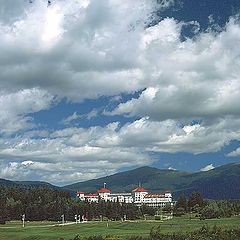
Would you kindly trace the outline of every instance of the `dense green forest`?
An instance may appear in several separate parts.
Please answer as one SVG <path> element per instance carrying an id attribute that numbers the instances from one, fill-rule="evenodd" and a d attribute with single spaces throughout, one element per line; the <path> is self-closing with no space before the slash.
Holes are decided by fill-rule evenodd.
<path id="1" fill-rule="evenodd" d="M 178 200 L 173 210 L 174 215 L 177 216 L 182 216 L 182 215 L 191 213 L 193 216 L 198 217 L 203 220 L 206 219 L 218 218 L 235 216 L 240 214 L 240 201 L 238 200 L 204 200 L 200 193 L 196 192 L 194 192 L 190 194 L 189 198 L 186 198 L 183 194 L 179 196 Z"/>
<path id="2" fill-rule="evenodd" d="M 0 190 L 0 218 L 2 223 L 8 220 L 20 220 L 22 215 L 25 214 L 27 220 L 31 221 L 48 220 L 56 221 L 61 220 L 61 215 L 65 215 L 66 220 L 74 221 L 75 214 L 83 216 L 89 220 L 96 219 L 105 218 L 113 220 L 120 220 L 124 218 L 131 219 L 135 219 L 139 218 L 145 214 L 154 214 L 156 210 L 146 207 L 139 208 L 132 204 L 124 204 L 100 201 L 99 203 L 89 203 L 81 202 L 76 199 L 72 199 L 68 192 L 60 191 L 55 189 L 43 188 L 26 188 L 6 187 L 2 187 Z"/>

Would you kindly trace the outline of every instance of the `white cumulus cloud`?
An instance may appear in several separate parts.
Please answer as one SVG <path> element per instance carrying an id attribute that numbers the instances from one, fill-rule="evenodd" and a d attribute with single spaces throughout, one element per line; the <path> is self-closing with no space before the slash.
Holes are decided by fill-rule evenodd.
<path id="1" fill-rule="evenodd" d="M 84 0 L 74 1 L 62 0 L 56 1 L 48 8 L 44 0 L 35 0 L 33 4 L 20 0 L 0 0 L 0 143 L 0 177 L 16 179 L 28 179 L 32 177 L 60 184 L 89 179 L 116 172 L 123 167 L 143 166 L 155 161 L 151 153 L 169 153 L 186 152 L 196 154 L 218 151 L 233 140 L 240 140 L 240 111 L 238 106 L 240 97 L 240 47 L 240 28 L 239 21 L 233 17 L 227 22 L 225 27 L 216 32 L 209 27 L 208 31 L 200 32 L 199 24 L 193 20 L 187 23 L 170 18 L 164 18 L 154 25 L 150 24 L 157 9 L 166 8 L 174 4 L 173 0 L 164 1 L 142 0 L 137 1 L 125 0 Z M 88 113 L 81 115 L 74 109 L 73 114 L 62 120 L 62 129 L 39 129 L 31 114 L 51 108 L 60 98 L 72 102 L 81 102 L 91 99 L 97 99 L 103 96 L 111 96 L 117 105 L 116 109 L 103 111 L 107 118 L 111 115 L 123 115 L 137 119 L 123 124 L 114 121 L 106 126 L 96 126 L 85 128 L 70 125 L 84 118 L 89 121 L 101 114 L 102 110 L 94 109 Z M 181 35 L 182 27 L 187 24 L 193 26 L 195 34 L 194 38 L 182 40 Z M 134 93 L 140 91 L 140 96 L 123 102 L 122 94 Z M 237 149 L 227 156 L 239 156 L 239 150 Z M 206 169 L 214 166 L 210 164 Z"/>
<path id="2" fill-rule="evenodd" d="M 210 164 L 206 166 L 200 169 L 200 170 L 204 172 L 207 171 L 213 170 L 215 167 L 214 168 L 213 164 Z"/>
<path id="3" fill-rule="evenodd" d="M 26 89 L 15 92 L 10 93 L 4 92 L 5 91 L 0 92 L 0 126 L 1 124 L 0 130 L 0 134 L 11 134 L 20 130 L 28 129 L 29 128 L 34 127 L 34 123 L 32 118 L 28 116 L 28 114 L 36 112 L 43 110 L 49 109 L 54 102 L 55 99 L 53 95 L 50 94 L 44 90 L 35 88 L 31 89 Z"/>

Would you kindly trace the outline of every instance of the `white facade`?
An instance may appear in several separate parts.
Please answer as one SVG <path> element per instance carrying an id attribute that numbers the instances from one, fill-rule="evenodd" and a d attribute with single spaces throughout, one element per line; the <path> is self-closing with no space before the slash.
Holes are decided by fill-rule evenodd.
<path id="1" fill-rule="evenodd" d="M 103 188 L 99 190 L 96 194 L 86 194 L 82 192 L 77 192 L 77 195 L 81 201 L 92 202 L 99 202 L 99 199 L 100 200 L 123 203 L 133 203 L 139 206 L 145 205 L 153 207 L 163 207 L 167 204 L 169 204 L 173 205 L 172 196 L 172 195 L 171 191 L 164 191 L 166 192 L 155 194 L 157 193 L 150 193 L 145 189 L 141 187 L 140 187 L 133 189 L 132 193 L 111 193 L 110 189 Z"/>
<path id="2" fill-rule="evenodd" d="M 127 203 L 133 203 L 133 198 L 131 193 L 114 193 L 109 195 L 110 201 L 114 202 Z"/>
<path id="3" fill-rule="evenodd" d="M 86 201 L 91 203 L 92 202 L 96 202 L 96 204 L 99 200 L 99 196 L 96 194 L 86 194 L 85 197 L 86 198 L 82 201 Z"/>
<path id="4" fill-rule="evenodd" d="M 85 193 L 83 192 L 77 192 L 77 195 L 81 201 L 84 201 L 85 199 Z"/>
<path id="5" fill-rule="evenodd" d="M 99 189 L 98 194 L 101 200 L 102 199 L 106 201 L 110 201 L 111 200 L 110 195 L 111 192 L 100 192 L 100 191 Z"/>
<path id="6" fill-rule="evenodd" d="M 167 204 L 171 204 L 171 205 L 173 204 L 172 200 L 172 196 L 170 196 L 171 192 L 170 194 L 164 193 L 160 193 L 162 194 L 149 194 L 145 195 L 143 204 L 153 207 L 163 207 Z"/>
<path id="7" fill-rule="evenodd" d="M 134 201 L 135 204 L 138 205 L 142 205 L 144 202 L 145 195 L 149 194 L 147 193 L 149 192 L 145 189 L 140 187 L 137 188 L 132 191 L 132 193 Z"/>

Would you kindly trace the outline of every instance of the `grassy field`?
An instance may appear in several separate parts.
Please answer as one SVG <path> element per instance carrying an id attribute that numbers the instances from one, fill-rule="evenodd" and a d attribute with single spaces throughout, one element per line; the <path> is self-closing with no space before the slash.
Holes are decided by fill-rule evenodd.
<path id="1" fill-rule="evenodd" d="M 154 221 L 140 221 L 112 222 L 108 222 L 108 228 L 107 226 L 107 222 L 91 222 L 61 226 L 52 226 L 57 223 L 49 222 L 26 222 L 26 227 L 22 229 L 21 222 L 15 222 L 7 223 L 6 225 L 0 226 L 0 240 L 57 240 L 61 238 L 68 240 L 72 238 L 77 235 L 83 236 L 98 235 L 117 235 L 121 237 L 133 235 L 148 235 L 152 227 L 157 227 L 160 223 L 162 227 L 162 232 L 180 232 L 191 231 L 200 228 L 203 224 L 211 226 L 216 225 L 221 225 L 222 227 L 229 228 L 240 226 L 240 217 L 236 217 L 221 219 L 207 220 L 201 221 L 197 219 L 190 219 L 186 217 L 182 217 L 180 218 L 174 218 L 174 219 L 162 222 Z"/>

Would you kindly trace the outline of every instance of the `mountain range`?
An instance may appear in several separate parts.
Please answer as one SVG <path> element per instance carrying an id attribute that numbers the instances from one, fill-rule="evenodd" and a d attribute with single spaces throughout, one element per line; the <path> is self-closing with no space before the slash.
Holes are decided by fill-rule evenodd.
<path id="1" fill-rule="evenodd" d="M 192 172 L 173 170 L 163 170 L 152 167 L 141 167 L 136 169 L 118 173 L 108 176 L 64 186 L 60 187 L 55 186 L 46 182 L 28 181 L 23 182 L 19 181 L 15 182 L 3 179 L 0 179 L 0 185 L 6 186 L 27 187 L 45 187 L 65 190 L 74 195 L 75 191 L 93 192 L 102 187 L 103 183 L 107 183 L 107 188 L 111 189 L 114 192 L 128 192 L 140 184 L 144 188 L 148 189 L 152 192 L 160 192 L 170 188 L 173 192 L 174 200 L 182 193 L 188 196 L 191 192 L 196 191 L 201 192 L 204 198 L 215 199 L 240 199 L 240 163 L 232 163 L 230 164 L 221 166 L 206 172 Z"/>

